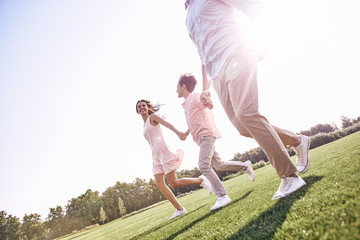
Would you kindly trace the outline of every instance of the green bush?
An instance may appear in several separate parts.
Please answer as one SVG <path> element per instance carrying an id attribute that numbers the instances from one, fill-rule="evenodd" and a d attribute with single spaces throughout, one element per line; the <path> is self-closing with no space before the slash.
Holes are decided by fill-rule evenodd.
<path id="1" fill-rule="evenodd" d="M 267 162 L 263 161 L 265 160 L 260 160 L 260 161 L 254 164 L 253 163 L 253 168 L 254 170 L 265 166 L 271 163 Z"/>
<path id="2" fill-rule="evenodd" d="M 310 149 L 315 148 L 331 142 L 351 134 L 356 132 L 360 130 L 360 123 L 356 123 L 351 126 L 341 130 L 337 130 L 333 132 L 329 133 L 319 133 L 311 137 L 311 144 Z"/>
<path id="3" fill-rule="evenodd" d="M 357 122 L 352 125 L 346 128 L 327 133 L 321 132 L 311 136 L 311 142 L 310 149 L 312 149 L 334 141 L 356 132 L 360 130 L 360 122 Z M 263 151 L 258 147 L 246 152 L 242 154 L 236 153 L 233 160 L 245 162 L 245 161 L 250 160 L 254 165 L 254 169 L 256 168 L 256 164 L 262 161 L 268 164 L 268 159 Z M 286 148 L 290 156 L 295 155 L 295 151 L 291 148 Z"/>

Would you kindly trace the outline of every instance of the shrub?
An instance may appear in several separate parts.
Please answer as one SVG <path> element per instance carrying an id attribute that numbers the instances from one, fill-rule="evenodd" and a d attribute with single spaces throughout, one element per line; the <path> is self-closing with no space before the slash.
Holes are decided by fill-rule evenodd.
<path id="1" fill-rule="evenodd" d="M 339 129 L 329 133 L 321 132 L 311 136 L 311 142 L 310 149 L 318 147 L 336 140 L 356 132 L 360 130 L 360 122 L 357 122 L 348 127 L 339 130 Z M 236 153 L 233 160 L 245 162 L 245 161 L 250 160 L 254 165 L 254 170 L 257 166 L 255 164 L 262 161 L 268 164 L 270 164 L 264 152 L 258 147 L 246 152 L 242 154 Z M 286 148 L 290 156 L 295 155 L 294 149 L 290 148 Z"/>
<path id="2" fill-rule="evenodd" d="M 254 164 L 253 163 L 253 168 L 254 170 L 265 166 L 271 163 L 267 162 L 263 161 L 265 160 L 260 160 L 260 161 Z"/>

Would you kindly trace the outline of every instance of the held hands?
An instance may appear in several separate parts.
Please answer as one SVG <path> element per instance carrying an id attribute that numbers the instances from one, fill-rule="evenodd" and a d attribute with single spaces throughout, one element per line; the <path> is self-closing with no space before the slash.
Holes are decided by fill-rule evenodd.
<path id="1" fill-rule="evenodd" d="M 184 139 L 185 141 L 187 137 L 190 133 L 190 130 L 188 129 L 185 133 L 181 132 L 180 131 L 178 135 L 180 139 L 184 141 Z"/>
<path id="2" fill-rule="evenodd" d="M 183 140 L 187 140 L 186 139 L 188 135 L 188 134 L 181 132 L 179 132 L 178 135 L 179 139 L 185 141 Z"/>
<path id="3" fill-rule="evenodd" d="M 200 100 L 203 105 L 208 108 L 211 109 L 213 108 L 213 104 L 211 99 L 210 92 L 208 90 L 204 90 L 201 94 L 200 96 Z"/>

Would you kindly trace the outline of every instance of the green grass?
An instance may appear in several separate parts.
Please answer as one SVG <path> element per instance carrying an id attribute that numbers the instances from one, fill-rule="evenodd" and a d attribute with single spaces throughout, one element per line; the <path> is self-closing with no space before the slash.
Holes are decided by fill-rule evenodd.
<path id="1" fill-rule="evenodd" d="M 307 185 L 291 195 L 285 198 L 273 201 L 271 199 L 280 182 L 272 166 L 268 165 L 255 171 L 257 180 L 252 184 L 245 174 L 228 180 L 224 184 L 232 201 L 229 205 L 217 211 L 210 211 L 210 207 L 215 203 L 217 197 L 213 194 L 210 195 L 203 189 L 182 197 L 178 199 L 188 211 L 187 214 L 170 221 L 166 220 L 172 215 L 174 209 L 168 201 L 142 212 L 89 230 L 84 230 L 61 239 L 221 239 L 347 239 L 360 239 L 360 131 L 331 143 L 310 151 L 311 165 L 309 171 L 302 176 Z"/>

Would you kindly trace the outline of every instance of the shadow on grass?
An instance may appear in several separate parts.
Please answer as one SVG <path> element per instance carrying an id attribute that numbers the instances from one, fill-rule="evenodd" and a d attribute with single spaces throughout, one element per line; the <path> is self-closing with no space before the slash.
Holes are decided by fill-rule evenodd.
<path id="1" fill-rule="evenodd" d="M 299 199 L 305 195 L 305 194 L 311 186 L 322 179 L 322 176 L 311 176 L 303 178 L 307 184 L 297 191 L 288 196 L 284 198 L 279 199 L 274 206 L 263 213 L 256 219 L 252 221 L 228 239 L 272 239 L 277 230 L 281 227 L 283 223 L 286 219 L 286 215 L 293 204 Z"/>
<path id="2" fill-rule="evenodd" d="M 200 222 L 205 219 L 216 213 L 216 212 L 220 210 L 221 209 L 213 211 L 212 211 L 209 213 L 200 218 L 197 219 L 189 224 L 185 227 L 183 228 L 179 231 L 171 235 L 167 238 L 165 239 L 173 239 L 180 234 L 186 231 L 199 222 Z M 248 196 L 250 195 L 253 190 L 250 191 L 246 193 L 240 198 L 232 202 L 226 206 L 226 207 L 239 201 L 244 199 Z"/>
<path id="3" fill-rule="evenodd" d="M 151 233 L 152 232 L 154 232 L 164 227 L 173 222 L 173 221 L 186 216 L 190 215 L 194 213 L 198 210 L 206 206 L 207 205 L 202 205 L 196 209 L 184 215 L 180 216 L 173 220 L 165 222 L 144 232 L 130 239 L 133 240 L 138 239 Z"/>

